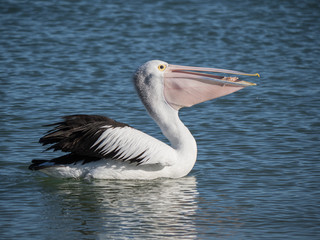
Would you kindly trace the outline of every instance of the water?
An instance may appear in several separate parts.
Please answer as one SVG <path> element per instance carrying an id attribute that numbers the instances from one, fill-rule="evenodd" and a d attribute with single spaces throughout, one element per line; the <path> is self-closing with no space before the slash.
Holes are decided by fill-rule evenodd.
<path id="1" fill-rule="evenodd" d="M 0 239 L 232 239 L 318 239 L 320 235 L 320 147 L 320 110 L 319 68 L 320 64 L 320 1 L 187 1 L 126 1 L 119 3 L 108 1 L 5 1 L 0 2 L 0 118 L 0 165 Z M 127 123 L 165 141 L 158 128 L 147 115 L 134 91 L 130 79 L 137 66 L 150 59 L 161 59 L 174 64 L 226 68 L 249 72 L 259 72 L 262 77 L 254 80 L 259 86 L 247 88 L 231 95 L 182 110 L 180 115 L 198 142 L 198 160 L 192 172 L 186 178 L 145 181 L 58 180 L 29 171 L 27 167 L 32 157 L 53 157 L 53 153 L 42 153 L 43 148 L 36 141 L 48 129 L 42 126 L 55 121 L 62 115 L 78 113 L 102 114 Z"/>

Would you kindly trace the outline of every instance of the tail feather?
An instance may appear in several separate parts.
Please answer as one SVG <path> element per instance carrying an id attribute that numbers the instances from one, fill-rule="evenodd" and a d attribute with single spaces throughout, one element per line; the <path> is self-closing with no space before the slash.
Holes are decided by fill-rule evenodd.
<path id="1" fill-rule="evenodd" d="M 102 126 L 122 127 L 129 126 L 126 124 L 120 123 L 107 117 L 95 115 L 72 115 L 63 117 L 63 121 L 48 125 L 54 128 L 50 130 L 38 141 L 43 145 L 50 145 L 46 150 L 51 150 L 55 151 L 59 150 L 68 154 L 50 160 L 34 159 L 29 167 L 30 170 L 39 170 L 50 167 L 67 165 L 80 163 L 84 164 L 90 162 L 99 160 L 106 157 L 98 151 L 96 151 L 92 147 L 99 137 L 105 130 Z M 113 153 L 117 155 L 117 152 Z"/>
<path id="2" fill-rule="evenodd" d="M 83 164 L 89 162 L 101 160 L 101 158 L 97 157 L 84 156 L 71 153 L 49 160 L 36 159 L 32 160 L 32 164 L 29 167 L 30 170 L 39 170 L 50 167 L 55 166 L 67 166 L 65 165 L 75 164 L 79 162 Z"/>
<path id="3" fill-rule="evenodd" d="M 28 168 L 29 170 L 33 170 L 34 171 L 39 170 L 44 168 L 49 167 L 48 164 L 45 164 L 51 162 L 48 160 L 37 159 L 34 159 L 33 158 L 32 163 Z"/>

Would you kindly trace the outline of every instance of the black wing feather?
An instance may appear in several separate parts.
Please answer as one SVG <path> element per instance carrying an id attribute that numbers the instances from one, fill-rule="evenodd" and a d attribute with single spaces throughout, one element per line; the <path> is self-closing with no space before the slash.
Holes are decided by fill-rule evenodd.
<path id="1" fill-rule="evenodd" d="M 42 137 L 39 141 L 43 146 L 50 145 L 46 150 L 53 150 L 55 151 L 59 150 L 63 152 L 70 152 L 68 154 L 48 161 L 53 162 L 58 165 L 76 163 L 80 161 L 84 164 L 89 162 L 101 160 L 103 158 L 113 158 L 118 154 L 119 150 L 117 149 L 106 154 L 102 154 L 94 148 L 92 147 L 106 129 L 107 128 L 101 128 L 107 126 L 111 128 L 122 127 L 130 127 L 128 124 L 121 123 L 107 117 L 96 115 L 71 115 L 62 117 L 64 121 L 48 125 L 46 126 L 55 126 L 52 130 L 48 131 L 46 135 Z M 37 160 L 36 158 L 28 168 L 32 170 L 38 170 L 42 168 L 41 165 L 49 160 Z M 134 158 L 126 159 L 118 159 L 125 161 L 127 160 L 131 163 L 135 162 L 139 164 L 142 159 L 140 158 L 143 154 L 143 151 L 140 155 Z"/>
<path id="2" fill-rule="evenodd" d="M 112 127 L 124 127 L 129 125 L 122 123 L 116 121 L 107 117 L 96 115 L 71 115 L 63 117 L 64 121 L 52 124 L 46 126 L 55 126 L 52 130 L 48 131 L 49 132 L 38 141 L 43 145 L 54 144 L 46 149 L 48 150 L 52 149 L 55 151 L 60 150 L 64 152 L 75 152 L 81 154 L 88 154 L 93 152 L 87 152 L 90 148 L 98 138 L 105 130 L 100 127 L 108 125 Z"/>

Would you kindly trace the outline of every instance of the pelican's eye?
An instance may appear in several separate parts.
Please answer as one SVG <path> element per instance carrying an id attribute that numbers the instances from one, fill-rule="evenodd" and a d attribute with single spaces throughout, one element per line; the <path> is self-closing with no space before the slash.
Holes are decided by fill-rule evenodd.
<path id="1" fill-rule="evenodd" d="M 160 64 L 159 66 L 158 64 L 158 68 L 160 71 L 164 71 L 166 69 L 166 65 L 162 64 Z"/>

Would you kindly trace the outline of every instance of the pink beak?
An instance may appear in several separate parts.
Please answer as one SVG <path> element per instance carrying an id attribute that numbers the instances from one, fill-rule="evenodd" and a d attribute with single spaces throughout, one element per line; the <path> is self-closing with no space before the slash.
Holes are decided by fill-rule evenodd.
<path id="1" fill-rule="evenodd" d="M 194 67 L 175 65 L 168 65 L 168 66 L 164 73 L 164 93 L 166 100 L 174 109 L 178 110 L 183 107 L 189 107 L 199 103 L 223 96 L 234 92 L 248 86 L 256 85 L 256 84 L 240 80 L 236 77 L 227 77 L 219 76 L 208 73 L 208 72 L 223 73 L 235 75 L 255 76 L 259 76 L 259 74 L 251 74 L 235 71 L 222 69 L 210 68 Z"/>

